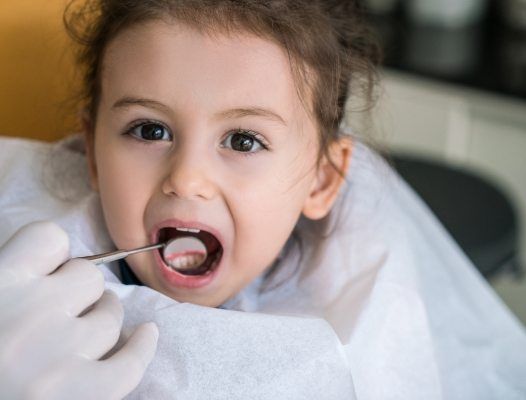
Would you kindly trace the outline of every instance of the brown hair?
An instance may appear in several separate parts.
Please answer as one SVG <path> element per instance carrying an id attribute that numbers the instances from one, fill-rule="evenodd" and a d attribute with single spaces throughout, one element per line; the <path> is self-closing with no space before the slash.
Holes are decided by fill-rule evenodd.
<path id="1" fill-rule="evenodd" d="M 379 53 L 362 18 L 361 12 L 354 0 L 333 1 L 324 0 L 84 0 L 77 6 L 78 0 L 71 0 L 64 14 L 64 21 L 69 34 L 81 46 L 78 55 L 79 64 L 84 67 L 83 98 L 89 117 L 95 122 L 101 93 L 100 74 L 104 52 L 111 40 L 120 32 L 136 24 L 156 19 L 171 22 L 175 20 L 206 33 L 248 32 L 277 43 L 288 54 L 298 94 L 316 120 L 319 132 L 320 155 L 328 155 L 328 145 L 339 137 L 339 127 L 343 118 L 348 94 L 361 97 L 366 106 L 372 105 Z M 305 101 L 307 92 L 312 97 L 312 105 Z"/>

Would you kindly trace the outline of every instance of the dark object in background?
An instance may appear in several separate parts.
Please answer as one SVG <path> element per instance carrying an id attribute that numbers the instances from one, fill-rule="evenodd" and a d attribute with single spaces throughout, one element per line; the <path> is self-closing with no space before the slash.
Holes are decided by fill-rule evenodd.
<path id="1" fill-rule="evenodd" d="M 412 25 L 406 28 L 407 36 L 402 62 L 410 68 L 421 73 L 442 77 L 446 79 L 460 79 L 471 76 L 476 70 L 480 61 L 481 47 L 480 49 L 482 32 L 479 26 L 474 26 L 446 29 L 423 25 Z"/>
<path id="2" fill-rule="evenodd" d="M 464 27 L 457 24 L 439 26 L 425 23 L 426 19 L 421 19 L 420 23 L 414 22 L 422 12 L 410 13 L 410 7 L 434 2 L 429 0 L 361 0 L 357 0 L 363 5 L 372 28 L 384 50 L 384 65 L 389 68 L 418 76 L 510 97 L 522 102 L 526 100 L 526 0 L 484 0 L 482 10 L 471 14 L 477 17 L 465 19 Z M 442 0 L 435 0 L 436 4 L 444 4 Z"/>
<path id="3" fill-rule="evenodd" d="M 522 90 L 526 97 L 526 33 L 520 34 L 512 30 L 506 30 L 503 34 L 498 54 L 500 60 L 499 67 L 499 82 L 504 88 L 510 92 L 518 92 Z"/>
<path id="4" fill-rule="evenodd" d="M 463 28 L 479 24 L 483 19 L 486 14 L 487 8 L 488 0 L 404 0 L 404 4 L 410 21 L 415 24 L 419 25 L 439 27 L 446 29 L 454 29 Z"/>
<path id="5" fill-rule="evenodd" d="M 468 171 L 453 168 L 440 163 L 409 156 L 391 155 L 386 158 L 391 161 L 398 172 L 427 204 L 450 233 L 485 278 L 489 279 L 506 270 L 512 271 L 517 278 L 523 274 L 518 259 L 518 231 L 517 218 L 512 205 L 505 195 L 495 186 L 488 181 Z"/>
<path id="6" fill-rule="evenodd" d="M 512 28 L 519 30 L 526 31 L 526 0 L 501 0 L 500 5 L 502 11 L 503 18 L 507 25 Z"/>

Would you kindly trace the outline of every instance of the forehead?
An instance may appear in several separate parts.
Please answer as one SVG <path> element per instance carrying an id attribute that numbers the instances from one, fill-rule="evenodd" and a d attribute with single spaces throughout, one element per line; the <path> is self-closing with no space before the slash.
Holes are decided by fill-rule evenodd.
<path id="1" fill-rule="evenodd" d="M 249 34 L 238 33 L 229 35 L 213 34 L 203 34 L 182 24 L 151 21 L 125 30 L 110 42 L 103 59 L 101 79 L 103 102 L 111 102 L 124 95 L 140 95 L 178 106 L 197 106 L 204 111 L 216 111 L 220 108 L 248 105 L 273 109 L 287 120 L 307 117 L 297 92 L 288 58 L 282 49 L 272 42 Z"/>

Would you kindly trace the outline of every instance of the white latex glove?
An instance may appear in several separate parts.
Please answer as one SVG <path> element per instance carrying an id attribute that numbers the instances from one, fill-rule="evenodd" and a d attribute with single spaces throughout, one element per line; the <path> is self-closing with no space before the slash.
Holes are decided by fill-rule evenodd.
<path id="1" fill-rule="evenodd" d="M 111 350 L 119 338 L 123 316 L 122 306 L 113 292 L 104 292 L 104 281 L 102 273 L 89 261 L 74 259 L 63 264 L 68 258 L 69 244 L 67 235 L 61 228 L 51 222 L 40 222 L 28 225 L 19 230 L 0 250 L 0 399 L 119 399 L 131 392 L 139 383 L 155 352 L 158 334 L 157 328 L 152 322 L 139 326 L 123 347 L 104 359 L 99 359 Z"/>

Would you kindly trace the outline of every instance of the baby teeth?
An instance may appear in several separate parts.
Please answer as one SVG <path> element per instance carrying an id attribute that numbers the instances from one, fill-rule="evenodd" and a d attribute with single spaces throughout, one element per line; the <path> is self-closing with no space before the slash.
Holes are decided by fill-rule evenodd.
<path id="1" fill-rule="evenodd" d="M 175 269 L 180 270 L 185 270 L 194 268 L 202 264 L 205 258 L 203 255 L 199 254 L 200 255 L 191 255 L 178 257 L 174 259 L 169 261 L 169 266 Z"/>
<path id="2" fill-rule="evenodd" d="M 176 228 L 176 230 L 183 232 L 199 233 L 200 231 L 200 229 L 188 228 Z"/>

